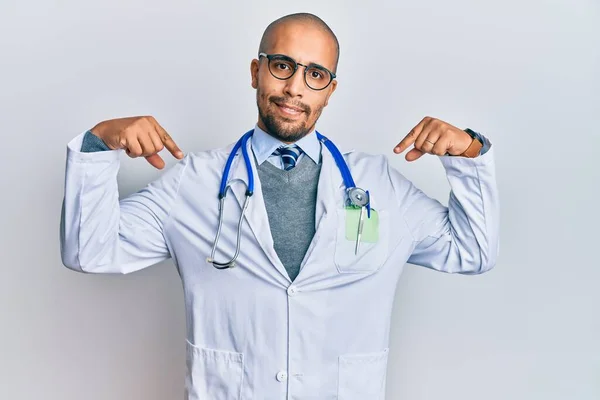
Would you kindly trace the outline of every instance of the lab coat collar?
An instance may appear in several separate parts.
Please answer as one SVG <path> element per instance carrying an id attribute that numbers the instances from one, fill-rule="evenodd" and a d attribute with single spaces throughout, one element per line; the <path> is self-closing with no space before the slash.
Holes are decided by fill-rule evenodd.
<path id="1" fill-rule="evenodd" d="M 287 144 L 275 138 L 264 131 L 256 123 L 254 130 L 252 145 L 252 149 L 256 158 L 258 165 L 263 165 L 261 164 L 269 158 L 276 149 Z M 321 149 L 321 145 L 316 135 L 315 129 L 294 143 L 309 157 L 317 164 L 320 162 Z"/>

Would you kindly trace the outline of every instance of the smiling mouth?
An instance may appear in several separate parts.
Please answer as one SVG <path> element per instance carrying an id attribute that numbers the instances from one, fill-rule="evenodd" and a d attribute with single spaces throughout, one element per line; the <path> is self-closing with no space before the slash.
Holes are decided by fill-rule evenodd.
<path id="1" fill-rule="evenodd" d="M 279 104 L 280 103 L 275 103 L 280 110 L 289 115 L 298 115 L 304 112 L 302 109 L 296 107 Z"/>

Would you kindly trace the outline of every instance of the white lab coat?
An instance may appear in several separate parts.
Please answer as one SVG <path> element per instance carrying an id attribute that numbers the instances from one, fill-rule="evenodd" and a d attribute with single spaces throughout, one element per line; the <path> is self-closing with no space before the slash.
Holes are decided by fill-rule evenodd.
<path id="1" fill-rule="evenodd" d="M 80 153 L 83 133 L 68 143 L 65 193 L 61 225 L 61 254 L 65 267 L 88 273 L 130 273 L 172 257 L 182 279 L 187 319 L 187 351 L 186 400 L 327 400 L 384 400 L 390 320 L 396 285 L 406 261 L 448 273 L 479 274 L 495 266 L 498 249 L 499 215 L 493 149 L 474 159 L 440 156 L 452 189 L 448 208 L 427 196 L 388 164 L 387 158 L 356 152 L 343 153 L 358 186 L 370 190 L 372 206 L 380 215 L 380 240 L 376 243 L 362 243 L 358 257 L 354 253 L 355 241 L 345 239 L 344 188 L 342 177 L 329 151 L 323 147 L 316 210 L 316 232 L 293 284 L 275 251 L 255 164 L 255 189 L 243 226 L 241 252 L 235 269 L 217 270 L 208 261 L 218 220 L 218 191 L 224 164 L 233 146 L 189 154 L 144 189 L 119 201 L 117 178 L 121 150 L 89 153 Z M 237 223 L 244 199 L 247 172 L 239 153 L 231 169 L 232 189 L 226 199 L 226 214 L 216 260 L 228 259 L 234 253 Z"/>

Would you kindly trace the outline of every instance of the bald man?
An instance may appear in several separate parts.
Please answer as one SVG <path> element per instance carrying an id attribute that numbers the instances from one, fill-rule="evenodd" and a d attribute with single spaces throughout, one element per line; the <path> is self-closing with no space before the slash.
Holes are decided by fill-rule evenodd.
<path id="1" fill-rule="evenodd" d="M 406 262 L 448 273 L 481 274 L 495 266 L 498 250 L 499 213 L 492 144 L 480 134 L 431 117 L 423 118 L 393 149 L 398 155 L 412 146 L 405 156 L 411 162 L 426 154 L 437 156 L 445 169 L 451 189 L 447 208 L 421 191 L 388 163 L 387 157 L 355 152 L 340 152 L 330 139 L 314 129 L 335 88 L 340 45 L 334 33 L 319 17 L 307 13 L 287 15 L 271 23 L 264 32 L 256 59 L 250 61 L 251 83 L 256 90 L 258 121 L 237 143 L 223 148 L 184 154 L 163 127 L 151 115 L 102 121 L 68 143 L 65 193 L 61 221 L 61 252 L 64 266 L 85 273 L 130 273 L 171 258 L 176 266 L 183 282 L 187 321 L 187 368 L 185 388 L 186 400 L 297 399 L 384 400 L 391 310 L 397 281 Z M 156 168 L 165 167 L 159 152 L 164 148 L 181 161 L 140 191 L 119 201 L 117 179 L 120 153 L 144 158 Z"/>

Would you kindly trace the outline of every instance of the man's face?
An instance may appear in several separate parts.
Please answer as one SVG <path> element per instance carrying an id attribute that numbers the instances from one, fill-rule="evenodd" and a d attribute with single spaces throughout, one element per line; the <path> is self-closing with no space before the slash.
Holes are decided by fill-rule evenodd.
<path id="1" fill-rule="evenodd" d="M 251 61 L 252 85 L 257 91 L 257 103 L 259 114 L 259 127 L 283 142 L 291 143 L 300 139 L 313 130 L 315 125 L 337 84 L 335 80 L 325 89 L 317 91 L 308 87 L 304 80 L 304 67 L 300 65 L 293 76 L 286 80 L 277 79 L 270 73 L 267 58 L 263 57 Z M 318 64 L 334 72 L 334 68 L 337 54 L 334 40 L 325 32 L 318 28 L 304 23 L 289 23 L 278 26 L 272 33 L 270 44 L 266 50 L 267 54 L 282 54 L 293 58 L 296 62 L 306 65 L 313 63 Z"/>

